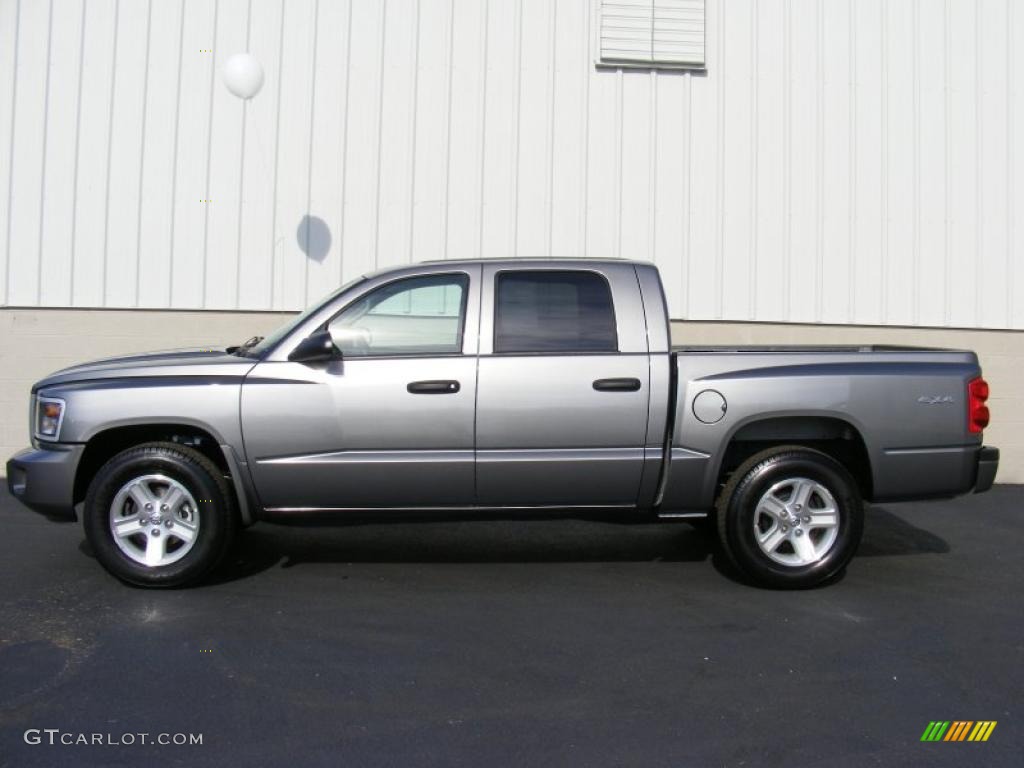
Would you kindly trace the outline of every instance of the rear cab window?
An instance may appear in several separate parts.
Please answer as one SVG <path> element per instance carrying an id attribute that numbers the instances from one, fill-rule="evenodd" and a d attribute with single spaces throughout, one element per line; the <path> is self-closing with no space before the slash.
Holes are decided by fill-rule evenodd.
<path id="1" fill-rule="evenodd" d="M 575 353 L 614 353 L 618 351 L 616 320 L 610 286 L 605 277 L 595 272 L 580 270 L 509 270 L 496 274 L 495 298 L 494 353 L 570 354 Z"/>

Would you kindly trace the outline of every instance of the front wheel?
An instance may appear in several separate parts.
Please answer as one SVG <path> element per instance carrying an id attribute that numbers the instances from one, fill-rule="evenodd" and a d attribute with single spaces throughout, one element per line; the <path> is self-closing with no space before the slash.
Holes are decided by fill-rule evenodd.
<path id="1" fill-rule="evenodd" d="M 856 485 L 849 473 L 828 455 L 806 448 L 793 446 L 776 448 L 755 455 L 736 470 L 723 490 L 717 508 L 718 531 L 723 548 L 736 565 L 759 584 L 783 588 L 802 588 L 816 585 L 834 576 L 847 565 L 859 544 L 863 529 L 863 505 Z"/>
<path id="2" fill-rule="evenodd" d="M 195 583 L 216 566 L 226 551 L 236 531 L 234 499 L 218 467 L 199 451 L 173 443 L 147 443 L 119 453 L 103 465 L 91 483 L 85 500 L 84 523 L 86 537 L 98 560 L 112 574 L 129 583 L 149 587 L 177 587 Z"/>

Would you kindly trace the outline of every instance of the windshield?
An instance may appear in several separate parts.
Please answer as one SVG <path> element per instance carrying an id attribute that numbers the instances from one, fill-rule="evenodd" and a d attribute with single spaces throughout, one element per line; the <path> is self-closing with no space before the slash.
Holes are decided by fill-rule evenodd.
<path id="1" fill-rule="evenodd" d="M 275 346 L 325 305 L 346 291 L 365 280 L 364 276 L 360 277 L 343 285 L 312 305 L 251 347 L 239 348 L 237 354 L 249 357 L 259 357 Z"/>

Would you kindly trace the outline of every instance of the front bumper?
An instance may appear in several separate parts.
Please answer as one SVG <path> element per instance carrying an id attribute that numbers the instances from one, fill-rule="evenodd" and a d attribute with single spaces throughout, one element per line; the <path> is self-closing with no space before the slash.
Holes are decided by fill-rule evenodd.
<path id="1" fill-rule="evenodd" d="M 978 451 L 977 462 L 977 469 L 976 478 L 973 491 L 977 493 L 985 492 L 992 487 L 997 472 L 1000 454 L 998 448 L 986 446 L 984 446 Z"/>
<path id="2" fill-rule="evenodd" d="M 31 509 L 54 519 L 63 520 L 74 520 L 74 484 L 77 467 L 84 449 L 82 445 L 56 444 L 46 449 L 25 449 L 9 459 L 6 466 L 8 487 L 11 495 Z"/>

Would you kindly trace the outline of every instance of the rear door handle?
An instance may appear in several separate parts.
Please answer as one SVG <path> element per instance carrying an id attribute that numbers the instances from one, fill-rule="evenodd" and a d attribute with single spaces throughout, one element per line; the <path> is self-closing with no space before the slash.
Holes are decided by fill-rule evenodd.
<path id="1" fill-rule="evenodd" d="M 641 387 L 641 383 L 639 379 L 635 378 L 606 378 L 593 381 L 593 388 L 598 391 L 626 391 L 631 392 L 638 391 Z"/>
<path id="2" fill-rule="evenodd" d="M 412 382 L 407 385 L 407 392 L 415 394 L 453 394 L 460 391 L 460 382 L 453 380 L 429 380 Z"/>

